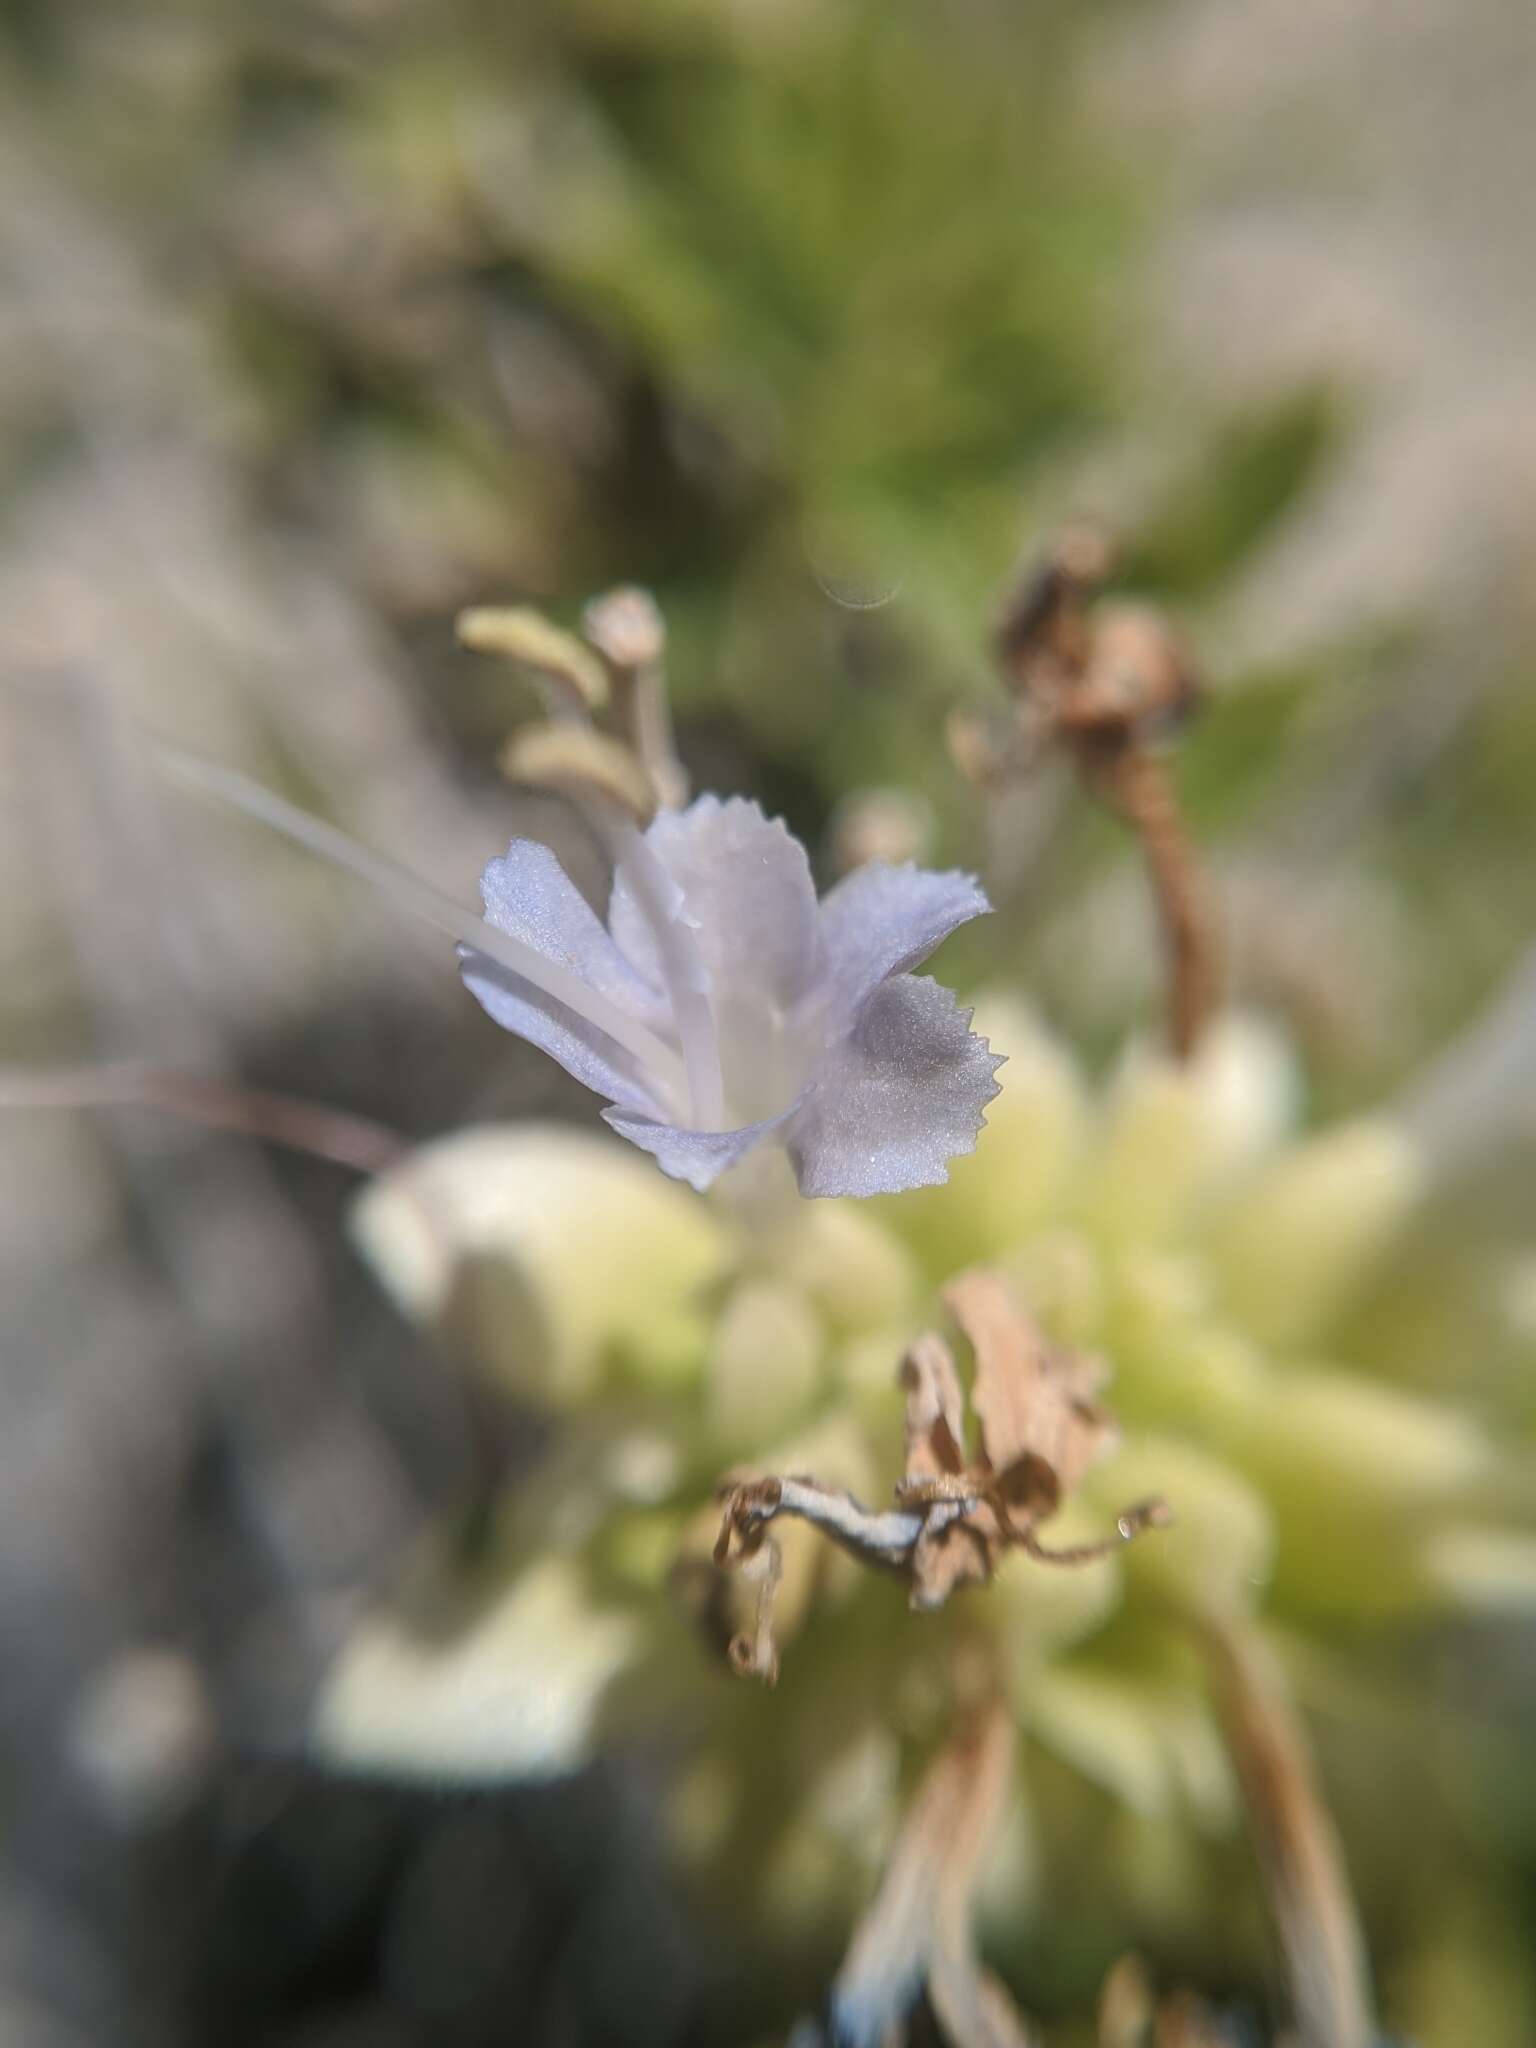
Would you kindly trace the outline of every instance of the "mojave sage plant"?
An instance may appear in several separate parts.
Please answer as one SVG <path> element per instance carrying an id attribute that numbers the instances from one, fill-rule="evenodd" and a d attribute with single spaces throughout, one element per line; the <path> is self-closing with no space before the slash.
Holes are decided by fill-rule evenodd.
<path id="1" fill-rule="evenodd" d="M 944 1182 L 949 1159 L 973 1149 L 1002 1064 L 943 985 L 912 973 L 956 928 L 991 908 L 973 876 L 868 861 L 818 901 L 804 847 L 753 802 L 707 794 L 680 808 L 684 779 L 659 708 L 648 652 L 661 628 L 644 593 L 621 590 L 590 610 L 593 647 L 572 640 L 536 615 L 514 610 L 467 612 L 460 623 L 466 644 L 513 655 L 545 684 L 548 719 L 509 744 L 505 764 L 513 780 L 562 792 L 610 858 L 606 914 L 599 918 L 547 844 L 520 836 L 482 874 L 483 920 L 249 779 L 164 745 L 155 751 L 170 776 L 240 809 L 362 878 L 457 939 L 464 982 L 495 1022 L 548 1054 L 607 1103 L 605 1122 L 701 1192 L 760 1148 L 783 1150 L 801 1196 L 870 1196 Z M 601 731 L 593 715 L 613 702 L 621 733 Z"/>
<path id="2" fill-rule="evenodd" d="M 864 1203 L 836 1197 L 888 1185 L 894 1095 L 876 1094 L 866 1163 L 799 1120 L 829 1074 L 850 1073 L 849 1103 L 866 1101 L 866 1054 L 849 1069 L 828 1048 L 859 1034 L 857 1002 L 803 1001 L 830 970 L 807 880 L 758 815 L 713 802 L 646 820 L 676 766 L 658 749 L 654 657 L 627 664 L 503 613 L 470 629 L 549 676 L 552 720 L 539 744 L 510 750 L 512 769 L 575 791 L 614 842 L 655 852 L 694 952 L 669 964 L 636 902 L 609 917 L 602 993 L 675 1055 L 663 1093 L 638 1064 L 570 1062 L 695 1183 L 750 1132 L 761 1160 L 776 1143 L 826 1200 L 801 1201 L 784 1175 L 732 1198 L 751 1156 L 700 1195 L 594 1133 L 527 1124 L 451 1135 L 373 1181 L 356 1210 L 357 1238 L 394 1298 L 562 1424 L 552 1456 L 482 1521 L 480 1546 L 429 1541 L 403 1593 L 357 1630 L 318 1704 L 316 1736 L 326 1753 L 373 1769 L 461 1781 L 546 1775 L 575 1767 L 616 1731 L 664 1727 L 680 1746 L 672 1819 L 684 1859 L 769 1943 L 811 1945 L 858 1912 L 899 1832 L 903 1782 L 980 1694 L 999 1701 L 1025 1746 L 978 1914 L 1013 1945 L 1050 1923 L 1050 1870 L 1064 1862 L 1096 1872 L 1077 1932 L 1100 1962 L 1128 1938 L 1257 1962 L 1258 1918 L 1232 1909 L 1251 1887 L 1235 1835 L 1247 1777 L 1217 1668 L 1284 1667 L 1306 1694 L 1328 1699 L 1395 1623 L 1536 1589 L 1536 1549 L 1510 1509 L 1519 1463 L 1454 1396 L 1436 1401 L 1348 1358 L 1349 1312 L 1407 1239 L 1431 1179 L 1421 1145 L 1387 1115 L 1306 1131 L 1300 1080 L 1280 1033 L 1250 1018 L 1218 1015 L 1178 1057 L 1138 1047 L 1100 1084 L 1010 995 L 986 998 L 980 1021 L 1010 1057 L 973 1156 L 968 1141 L 993 1078 L 983 1040 L 940 1034 L 939 1093 L 957 1076 L 965 1107 L 917 1130 L 907 1191 Z M 1072 1488 L 1049 1489 L 1049 1544 L 980 1478 L 949 1372 L 913 1371 L 940 1289 L 980 1263 L 991 1271 L 1083 1394 L 1106 1369 L 1119 1431 L 1096 1411 L 1073 1428 Z M 1396 1799 L 1378 1769 L 1372 1832 L 1401 1847 L 1371 1871 L 1375 1897 L 1433 1954 L 1439 1889 L 1417 1883 L 1418 1850 L 1485 1907 L 1492 1898 L 1431 1801 Z M 940 920 L 981 907 L 960 878 L 906 878 L 856 978 L 865 992 L 896 985 L 933 928 L 915 915 L 929 889 Z M 739 961 L 729 915 L 716 923 L 737 830 L 775 872 L 761 960 Z M 1349 1930 L 1333 1926 L 1338 2039 L 1363 2038 L 1365 1997 Z M 682 1014 L 706 984 L 772 1007 L 745 1025 L 724 1000 L 713 1020 L 720 1107 L 708 1035 Z M 568 715 L 576 677 L 606 691 L 627 739 L 616 757 L 588 718 Z M 1140 1526 L 1127 1501 L 1167 1500 L 1174 1524 L 1130 1551 L 1102 1539 Z M 1352 1739 L 1390 1755 L 1395 1701 L 1373 1700 Z M 968 1577 L 989 1585 L 907 1611 L 921 1568 L 946 1596 Z M 915 1383 L 925 1382 L 948 1446 L 914 1423 Z M 470 943 L 465 975 L 483 1001 L 501 994 Z M 1063 1545 L 1096 1553 L 1066 1574 L 1039 1553 Z M 728 1677 L 728 1648 L 741 1672 L 779 1678 L 771 1694 Z M 882 1509 L 904 1464 L 910 1495 Z M 548 1017 L 505 1019 L 534 1037 Z"/>
<path id="3" fill-rule="evenodd" d="M 316 1743 L 334 1760 L 396 1774 L 481 1782 L 570 1771 L 611 1734 L 649 1727 L 670 1751 L 677 1847 L 765 1951 L 811 1957 L 872 1898 L 833 2001 L 871 2039 L 900 2041 L 913 1988 L 973 2019 L 996 2004 L 956 1910 L 975 1911 L 1007 1953 L 1090 1974 L 1127 1940 L 1256 1971 L 1252 1880 L 1232 1843 L 1241 1810 L 1260 1845 L 1301 2038 L 1346 2048 L 1367 2038 L 1369 2001 L 1349 1900 L 1288 1693 L 1321 1710 L 1375 1913 L 1411 1961 L 1390 1986 L 1396 2023 L 1429 2039 L 1447 1987 L 1474 1985 L 1483 2048 L 1525 2048 L 1536 2008 L 1524 1942 L 1438 1779 L 1419 1768 L 1437 1668 L 1422 1657 L 1381 1670 L 1373 1647 L 1436 1614 L 1532 1604 L 1536 1558 L 1519 1398 L 1466 1373 L 1469 1288 L 1455 1278 L 1449 1317 L 1424 1291 L 1454 1254 L 1427 1227 L 1536 1081 L 1536 970 L 1528 963 L 1393 1112 L 1310 1129 L 1284 1038 L 1255 1019 L 1219 1012 L 1209 918 L 1157 737 L 1192 701 L 1187 672 L 1160 621 L 1091 601 L 1098 554 L 1072 546 L 1023 589 L 1001 643 L 1013 701 L 1007 717 L 953 732 L 962 766 L 1003 795 L 1045 743 L 1060 744 L 1143 844 L 1169 960 L 1168 1053 L 1133 1046 L 1102 1082 L 1002 989 L 980 1005 L 1007 1067 L 946 996 L 908 970 L 985 901 L 968 877 L 872 869 L 815 904 L 800 855 L 753 807 L 708 798 L 690 807 L 668 733 L 655 608 L 633 592 L 602 602 L 579 642 L 525 613 L 470 614 L 465 638 L 513 654 L 545 682 L 549 719 L 508 746 L 509 773 L 571 795 L 618 877 L 600 918 L 525 841 L 488 869 L 484 919 L 243 776 L 159 745 L 161 768 L 356 874 L 458 942 L 465 979 L 489 1009 L 595 1086 L 634 1145 L 568 1126 L 485 1127 L 416 1148 L 361 1120 L 209 1078 L 135 1066 L 12 1076 L 11 1105 L 134 1102 L 316 1152 L 374 1176 L 356 1208 L 356 1238 L 396 1301 L 553 1421 L 538 1468 L 426 1542 L 400 1590 L 353 1634 L 316 1705 Z M 926 1897 L 947 1916 L 916 1970 L 892 1971 L 888 1934 Z M 1059 1869 L 1093 1872 L 1065 1922 L 1050 1888 Z M 941 1298 L 973 1345 L 969 1376 L 934 1319 Z M 1529 1340 L 1529 1266 L 1506 1304 Z"/>

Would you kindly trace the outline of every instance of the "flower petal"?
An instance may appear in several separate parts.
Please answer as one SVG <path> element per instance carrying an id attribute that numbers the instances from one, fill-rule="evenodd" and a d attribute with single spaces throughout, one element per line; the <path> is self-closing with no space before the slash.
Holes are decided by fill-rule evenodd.
<path id="1" fill-rule="evenodd" d="M 695 926 L 697 944 L 717 997 L 729 995 L 741 1004 L 787 1009 L 812 984 L 816 971 L 817 916 L 815 894 L 805 851 L 780 820 L 769 820 L 755 802 L 704 795 L 682 812 L 661 812 L 648 829 L 644 839 L 683 895 L 683 915 Z M 654 939 L 621 870 L 616 880 L 609 921 L 616 941 L 639 972 L 658 987 L 665 985 Z"/>
<path id="2" fill-rule="evenodd" d="M 525 942 L 652 1029 L 664 1028 L 665 1020 L 656 997 L 633 970 L 548 846 L 517 838 L 506 854 L 488 863 L 480 883 L 486 918 L 495 928 Z M 494 1021 L 552 1056 L 575 1078 L 599 1094 L 641 1114 L 660 1115 L 666 1112 L 657 1084 L 643 1072 L 638 1061 L 582 1015 L 469 948 L 461 949 L 461 972 L 466 985 Z"/>
<path id="3" fill-rule="evenodd" d="M 809 1095 L 789 1116 L 786 1142 L 802 1194 L 866 1196 L 944 1182 L 951 1157 L 974 1150 L 986 1103 L 1000 1091 L 993 1072 L 1003 1063 L 969 1027 L 971 1012 L 960 1008 L 951 992 L 930 979 L 901 975 L 880 984 L 858 1011 L 846 1036 L 828 1051 L 815 1070 Z"/>
<path id="4" fill-rule="evenodd" d="M 978 915 L 990 912 L 992 906 L 974 877 L 960 871 L 940 872 L 874 862 L 855 871 L 829 891 L 821 903 L 819 915 L 824 984 L 831 1016 L 847 1017 L 880 982 L 918 966 L 953 930 Z"/>
<path id="5" fill-rule="evenodd" d="M 937 1278 L 974 1263 L 1009 1254 L 1059 1220 L 1090 1126 L 1086 1089 L 1072 1058 L 1027 1009 L 1010 997 L 982 995 L 971 1026 L 1009 1055 L 999 1099 L 988 1111 L 986 1127 L 973 1156 L 957 1161 L 943 1190 L 916 1191 L 895 1203 L 883 1218 L 900 1233 L 928 1273 Z"/>
<path id="6" fill-rule="evenodd" d="M 799 1105 L 799 1101 L 778 1115 L 733 1130 L 719 1131 L 680 1129 L 619 1108 L 605 1109 L 603 1116 L 613 1129 L 642 1149 L 651 1153 L 667 1175 L 685 1181 L 700 1193 L 762 1141 L 784 1126 Z"/>

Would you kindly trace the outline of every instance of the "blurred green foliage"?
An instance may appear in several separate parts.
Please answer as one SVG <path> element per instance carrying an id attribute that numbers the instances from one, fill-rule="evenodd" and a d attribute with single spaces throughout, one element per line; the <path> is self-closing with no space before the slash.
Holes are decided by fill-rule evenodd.
<path id="1" fill-rule="evenodd" d="M 980 859 L 984 843 L 937 739 L 946 705 L 989 684 L 985 629 L 1015 558 L 1088 500 L 1124 537 L 1123 585 L 1172 604 L 1210 665 L 1220 710 L 1186 741 L 1184 771 L 1199 825 L 1245 854 L 1305 849 L 1358 882 L 1430 927 L 1451 971 L 1426 973 L 1406 938 L 1386 944 L 1401 999 L 1384 1006 L 1324 963 L 1359 906 L 1252 970 L 1250 985 L 1297 1015 L 1329 1091 L 1357 1100 L 1406 1067 L 1475 1001 L 1536 914 L 1523 795 L 1536 741 L 1519 689 L 1425 669 L 1425 618 L 1332 620 L 1273 660 L 1232 649 L 1233 597 L 1325 491 L 1370 391 L 1334 378 L 1208 403 L 1152 367 L 1148 268 L 1172 202 L 1146 110 L 1128 137 L 1102 59 L 1134 26 L 1110 0 L 1013 8 L 978 0 L 938 11 L 909 0 L 672 0 L 635 9 L 600 0 L 410 7 L 392 0 L 306 0 L 280 7 L 11 3 L 5 92 L 19 121 L 88 189 L 218 352 L 224 405 L 206 428 L 234 449 L 253 504 L 394 623 L 440 732 L 482 773 L 507 717 L 500 686 L 452 647 L 451 613 L 467 601 L 529 596 L 572 618 L 587 592 L 620 579 L 649 582 L 667 609 L 685 740 L 703 779 L 754 788 L 812 837 L 846 789 L 899 780 L 933 799 L 952 855 Z M 1039 892 L 1007 943 L 1077 1029 L 1108 1040 L 1147 987 L 1092 997 L 1035 945 Z M 1073 809 L 1053 833 L 1049 900 L 1067 920 L 1121 842 Z M 53 445 L 45 421 L 9 447 L 9 489 L 25 488 Z M 1302 899 L 1307 882 L 1285 869 L 1274 887 Z"/>

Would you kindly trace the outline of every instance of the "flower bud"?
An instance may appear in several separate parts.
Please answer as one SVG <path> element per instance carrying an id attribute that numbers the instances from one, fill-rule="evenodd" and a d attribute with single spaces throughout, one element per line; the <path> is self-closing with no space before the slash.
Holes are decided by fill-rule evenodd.
<path id="1" fill-rule="evenodd" d="M 646 1382 L 671 1381 L 697 1372 L 705 1338 L 702 1292 L 727 1263 L 729 1235 L 715 1213 L 683 1189 L 659 1180 L 645 1162 L 614 1142 L 554 1125 L 470 1129 L 426 1148 L 373 1182 L 353 1208 L 352 1229 L 360 1248 L 403 1310 L 423 1321 L 441 1321 L 494 1297 L 495 1314 L 474 1316 L 473 1356 L 522 1394 L 564 1403 L 593 1389 L 605 1366 L 622 1364 Z"/>
<path id="2" fill-rule="evenodd" d="M 1027 1725 L 1052 1749 L 1123 1802 L 1133 1813 L 1151 1819 L 1196 1818 L 1206 1826 L 1226 1826 L 1235 1803 L 1230 1767 L 1211 1710 L 1199 1691 L 1165 1674 L 1115 1668 L 1085 1660 L 1052 1665 L 1031 1690 L 1026 1707 Z"/>
<path id="3" fill-rule="evenodd" d="M 475 607 L 459 613 L 455 626 L 460 643 L 470 651 L 504 656 L 537 675 L 550 696 L 552 711 L 581 714 L 602 708 L 608 697 L 608 682 L 600 659 L 578 639 L 559 628 L 534 609 L 525 607 Z"/>
<path id="4" fill-rule="evenodd" d="M 1364 1279 L 1403 1222 L 1422 1189 L 1422 1165 L 1408 1137 L 1389 1123 L 1361 1120 L 1332 1129 L 1287 1151 L 1235 1198 L 1211 1230 L 1211 1249 L 1229 1311 L 1252 1335 L 1275 1345 L 1296 1345 L 1322 1329 Z"/>
<path id="5" fill-rule="evenodd" d="M 1041 1563 L 1021 1553 L 1005 1559 L 986 1597 L 990 1605 L 989 1618 L 997 1629 L 1015 1683 L 1025 1683 L 1049 1657 L 1098 1631 L 1119 1604 L 1123 1583 L 1120 1557 L 1110 1555 L 1071 1569 Z M 1044 1533 L 1054 1547 L 1093 1541 L 1104 1533 L 1105 1524 L 1090 1506 L 1076 1500 L 1052 1519 Z"/>
<path id="6" fill-rule="evenodd" d="M 1227 1448 L 1272 1503 L 1280 1531 L 1275 1578 L 1277 1592 L 1293 1607 L 1313 1614 L 1384 1615 L 1419 1604 L 1425 1593 L 1424 1546 L 1444 1518 L 1471 1497 L 1491 1466 L 1488 1443 L 1476 1426 L 1462 1415 L 1401 1391 L 1348 1375 L 1319 1372 L 1277 1374 L 1264 1401 L 1254 1403 L 1243 1426 L 1233 1432 Z"/>
<path id="7" fill-rule="evenodd" d="M 1295 1084 L 1289 1058 L 1275 1035 L 1255 1019 L 1234 1017 L 1212 1027 L 1194 1060 L 1183 1066 L 1145 1048 L 1128 1057 L 1114 1086 L 1103 1124 L 1085 1170 L 1080 1208 L 1094 1230 L 1112 1245 L 1162 1242 L 1182 1229 L 1201 1205 L 1220 1193 L 1235 1175 L 1277 1142 L 1293 1111 Z"/>
<path id="8" fill-rule="evenodd" d="M 799 1205 L 785 1227 L 776 1233 L 763 1254 L 774 1273 L 801 1290 L 838 1337 L 904 1323 L 914 1314 L 918 1290 L 915 1263 L 906 1245 L 870 1213 L 869 1206 L 843 1201 L 824 1201 Z"/>
<path id="9" fill-rule="evenodd" d="M 439 1780 L 539 1779 L 576 1769 L 588 1756 L 604 1689 L 630 1661 L 638 1640 L 638 1624 L 628 1616 L 596 1605 L 580 1566 L 568 1557 L 550 1554 L 509 1581 L 469 1596 L 456 1578 L 438 1582 L 429 1562 L 420 1576 L 434 1582 L 427 1627 L 416 1625 L 415 1602 L 379 1613 L 356 1630 L 326 1681 L 313 1722 L 313 1738 L 321 1753 L 341 1764 Z"/>

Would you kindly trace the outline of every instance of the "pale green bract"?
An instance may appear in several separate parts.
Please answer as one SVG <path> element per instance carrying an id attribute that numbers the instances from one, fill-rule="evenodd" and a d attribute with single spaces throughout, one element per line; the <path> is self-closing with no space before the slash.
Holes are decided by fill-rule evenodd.
<path id="1" fill-rule="evenodd" d="M 508 1508 L 471 1596 L 441 1577 L 453 1629 L 413 1642 L 409 1603 L 393 1602 L 362 1628 L 333 1675 L 316 1727 L 329 1755 L 417 1778 L 510 1777 L 568 1767 L 606 1731 L 659 1716 L 694 1739 L 673 1812 L 685 1852 L 751 1891 L 750 1908 L 784 1930 L 854 1907 L 877 1867 L 898 1815 L 897 1757 L 943 1728 L 953 1654 L 978 1643 L 1003 1677 L 1022 1727 L 1116 1822 L 1115 1883 L 1168 1905 L 1195 1866 L 1179 1843 L 1236 1827 L 1231 1771 L 1180 1616 L 1252 1614 L 1302 1650 L 1338 1619 L 1384 1623 L 1462 1601 L 1536 1596 L 1536 1542 L 1507 1526 L 1497 1505 L 1506 1461 L 1477 1421 L 1336 1356 L 1341 1316 L 1381 1272 L 1421 1196 L 1424 1176 L 1412 1142 L 1382 1119 L 1298 1131 L 1299 1086 L 1284 1044 L 1255 1019 L 1228 1018 L 1187 1069 L 1137 1051 L 1098 1089 L 1025 1011 L 1004 999 L 979 1005 L 976 1022 L 1010 1058 L 976 1153 L 953 1163 L 949 1185 L 869 1203 L 792 1201 L 766 1221 L 668 1183 L 611 1140 L 547 1126 L 482 1130 L 430 1145 L 364 1193 L 355 1232 L 383 1284 L 411 1316 L 453 1322 L 487 1372 L 564 1416 L 565 1462 Z M 1175 1525 L 1075 1573 L 1012 1556 L 992 1584 L 924 1617 L 805 1528 L 783 1528 L 784 1575 L 775 1616 L 784 1676 L 771 1697 L 743 1688 L 679 1613 L 677 1558 L 703 1573 L 717 1517 L 711 1488 L 726 1468 L 808 1473 L 879 1502 L 899 1467 L 898 1359 L 948 1273 L 983 1260 L 999 1266 L 1053 1336 L 1103 1355 L 1123 1440 L 1049 1529 L 1053 1542 L 1101 1535 L 1128 1499 L 1165 1494 Z M 1038 1852 L 1021 1810 L 997 1882 L 1008 1914 L 1028 1895 Z M 562 1641 L 517 1637 L 506 1616 L 557 1556 L 560 1599 L 529 1602 Z M 514 1704 L 544 1658 L 561 1676 L 542 1721 Z M 369 1697 L 405 1669 L 411 1685 L 386 1712 Z M 500 1742 L 486 1700 L 511 1700 Z M 749 1871 L 728 1852 L 748 1837 L 756 1844 Z"/>

